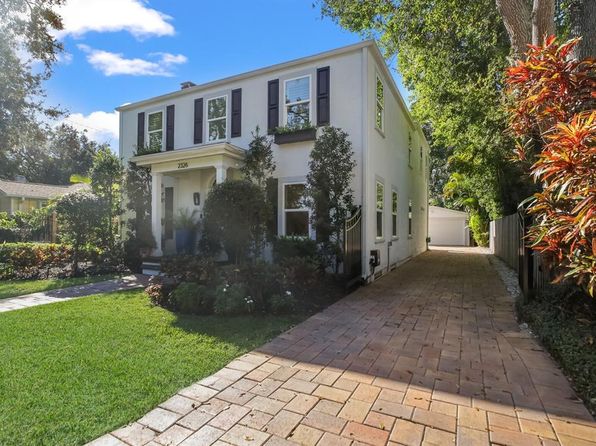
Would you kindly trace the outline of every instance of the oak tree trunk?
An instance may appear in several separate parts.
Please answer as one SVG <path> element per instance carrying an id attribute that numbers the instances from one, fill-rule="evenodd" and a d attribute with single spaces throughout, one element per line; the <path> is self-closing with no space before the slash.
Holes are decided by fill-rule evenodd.
<path id="1" fill-rule="evenodd" d="M 555 26 L 554 22 L 555 4 L 554 0 L 533 0 L 532 15 L 532 45 L 541 45 L 548 36 L 555 34 Z"/>
<path id="2" fill-rule="evenodd" d="M 526 50 L 526 45 L 532 41 L 532 23 L 531 19 L 532 9 L 529 0 L 496 0 L 497 7 L 503 19 L 504 24 L 510 39 L 514 57 L 520 57 Z"/>
<path id="3" fill-rule="evenodd" d="M 596 57 L 596 0 L 575 0 L 569 5 L 570 23 L 570 31 L 571 37 L 581 37 L 582 39 L 578 45 L 574 49 L 573 57 L 582 60 L 589 57 Z"/>

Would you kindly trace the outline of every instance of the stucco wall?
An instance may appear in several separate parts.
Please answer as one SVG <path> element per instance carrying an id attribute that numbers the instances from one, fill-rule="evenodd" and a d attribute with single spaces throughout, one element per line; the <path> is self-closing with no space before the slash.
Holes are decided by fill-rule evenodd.
<path id="1" fill-rule="evenodd" d="M 381 264 L 377 271 L 425 251 L 428 226 L 428 145 L 419 127 L 408 119 L 408 115 L 398 95 L 392 87 L 392 82 L 383 66 L 383 62 L 373 51 L 369 49 L 367 57 L 367 111 L 366 115 L 367 137 L 365 160 L 366 165 L 365 194 L 368 199 L 365 211 L 365 221 L 364 238 L 369 249 L 380 249 Z M 375 195 L 376 181 L 381 181 L 384 185 L 385 193 L 383 223 L 385 236 L 380 240 L 376 238 L 376 204 Z M 377 75 L 381 78 L 384 85 L 384 131 L 379 131 L 375 125 L 376 97 L 375 87 Z M 398 194 L 398 235 L 395 239 L 391 234 L 391 190 L 396 190 Z M 412 237 L 408 235 L 408 199 L 412 199 Z M 408 164 L 409 133 L 412 139 L 412 156 L 410 166 Z M 422 163 L 420 157 L 420 147 L 422 147 Z"/>

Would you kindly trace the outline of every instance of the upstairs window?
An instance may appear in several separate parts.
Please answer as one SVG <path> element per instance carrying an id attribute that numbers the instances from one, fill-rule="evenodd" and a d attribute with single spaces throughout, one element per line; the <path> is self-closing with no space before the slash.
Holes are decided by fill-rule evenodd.
<path id="1" fill-rule="evenodd" d="M 392 237 L 396 238 L 398 235 L 398 227 L 397 223 L 398 211 L 398 195 L 396 191 L 392 191 Z"/>
<path id="2" fill-rule="evenodd" d="M 286 125 L 290 127 L 302 127 L 307 125 L 311 122 L 310 110 L 311 106 L 310 89 L 310 75 L 285 81 L 285 109 Z"/>
<path id="3" fill-rule="evenodd" d="M 215 98 L 209 99 L 207 103 L 208 141 L 213 142 L 221 141 L 226 139 L 227 115 L 227 96 L 221 96 Z"/>
<path id="4" fill-rule="evenodd" d="M 383 239 L 383 226 L 384 204 L 384 187 L 383 183 L 377 181 L 376 184 L 376 239 Z"/>
<path id="5" fill-rule="evenodd" d="M 376 109 L 375 124 L 378 129 L 384 132 L 384 87 L 381 80 L 377 75 L 376 82 Z"/>
<path id="6" fill-rule="evenodd" d="M 148 113 L 148 135 L 149 149 L 153 151 L 161 151 L 163 146 L 163 111 Z"/>
<path id="7" fill-rule="evenodd" d="M 284 184 L 284 200 L 285 234 L 287 236 L 309 237 L 309 210 L 305 206 L 303 198 L 304 195 L 305 185 L 301 183 L 295 184 Z"/>

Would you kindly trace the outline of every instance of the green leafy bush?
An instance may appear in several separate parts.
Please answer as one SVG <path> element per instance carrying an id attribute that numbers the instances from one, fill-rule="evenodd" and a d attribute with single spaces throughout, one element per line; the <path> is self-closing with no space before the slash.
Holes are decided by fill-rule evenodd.
<path id="1" fill-rule="evenodd" d="M 318 254 L 318 250 L 316 241 L 308 238 L 300 237 L 282 236 L 275 239 L 273 243 L 273 255 L 275 263 L 282 263 L 285 259 L 295 257 L 303 257 L 316 258 Z"/>
<path id="2" fill-rule="evenodd" d="M 272 295 L 269 300 L 269 311 L 273 314 L 279 315 L 282 314 L 291 314 L 295 312 L 298 308 L 298 303 L 296 299 L 289 290 L 287 292 L 281 295 L 279 294 Z"/>
<path id="3" fill-rule="evenodd" d="M 177 286 L 171 294 L 170 296 L 170 300 L 175 309 L 181 313 L 207 315 L 213 313 L 213 307 L 215 298 L 211 289 L 205 286 L 192 282 L 184 282 Z"/>
<path id="4" fill-rule="evenodd" d="M 175 282 L 171 280 L 165 280 L 161 277 L 157 276 L 151 279 L 149 286 L 145 288 L 145 292 L 149 297 L 151 304 L 157 306 L 169 309 L 174 309 L 172 299 L 171 297 L 176 286 Z"/>
<path id="5" fill-rule="evenodd" d="M 163 257 L 161 261 L 161 271 L 166 275 L 175 279 L 180 282 L 212 283 L 216 278 L 217 273 L 214 261 L 211 258 L 191 255 L 177 255 L 171 256 Z"/>
<path id="6" fill-rule="evenodd" d="M 486 219 L 484 219 L 479 213 L 472 212 L 469 221 L 469 226 L 472 232 L 474 239 L 478 245 L 484 247 L 488 246 L 489 242 L 489 233 Z"/>
<path id="7" fill-rule="evenodd" d="M 539 338 L 542 343 L 559 363 L 565 372 L 571 379 L 576 390 L 593 414 L 596 412 L 596 303 L 584 292 L 573 286 L 553 285 L 528 302 L 518 301 L 518 312 L 521 319 L 527 321 L 531 329 Z"/>
<path id="8" fill-rule="evenodd" d="M 301 299 L 311 294 L 316 289 L 318 284 L 323 280 L 324 273 L 321 269 L 320 263 L 318 258 L 306 257 L 292 257 L 284 260 L 281 266 L 279 281 L 282 289 L 287 291 L 291 291 L 296 298 Z"/>
<path id="9" fill-rule="evenodd" d="M 236 315 L 252 313 L 254 310 L 254 302 L 251 297 L 247 295 L 244 285 L 237 283 L 232 285 L 226 284 L 218 286 L 215 292 L 214 313 L 221 315 Z"/>

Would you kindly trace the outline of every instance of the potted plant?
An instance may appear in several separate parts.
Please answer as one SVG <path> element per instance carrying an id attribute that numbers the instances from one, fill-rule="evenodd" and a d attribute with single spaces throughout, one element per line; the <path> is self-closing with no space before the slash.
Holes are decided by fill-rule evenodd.
<path id="1" fill-rule="evenodd" d="M 315 140 L 316 138 L 316 127 L 307 121 L 301 124 L 287 125 L 289 126 L 277 127 L 274 131 L 274 140 L 276 144 L 283 144 Z"/>
<path id="2" fill-rule="evenodd" d="M 176 246 L 177 253 L 192 254 L 195 243 L 195 240 L 198 224 L 195 217 L 197 213 L 196 209 L 191 212 L 185 208 L 184 209 L 180 209 L 174 219 Z"/>

